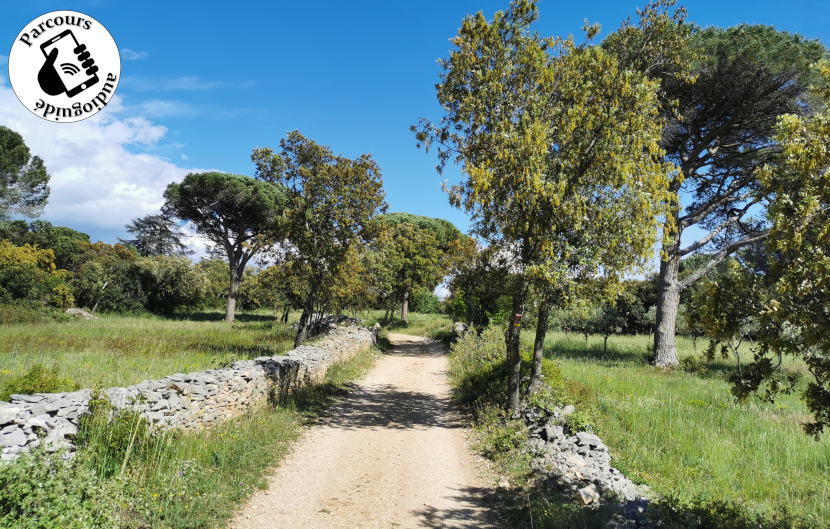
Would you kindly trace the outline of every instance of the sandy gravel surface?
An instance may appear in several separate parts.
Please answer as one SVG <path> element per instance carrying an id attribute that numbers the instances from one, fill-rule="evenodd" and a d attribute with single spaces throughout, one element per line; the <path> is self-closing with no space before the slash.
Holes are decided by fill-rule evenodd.
<path id="1" fill-rule="evenodd" d="M 484 499 L 490 492 L 488 484 L 481 476 L 482 461 L 470 453 L 462 422 L 451 399 L 445 373 L 447 362 L 442 346 L 419 337 L 390 334 L 395 349 L 381 358 L 340 404 L 332 408 L 324 421 L 310 429 L 271 476 L 269 490 L 257 492 L 251 501 L 234 519 L 231 526 L 239 529 L 270 528 L 479 528 L 494 527 Z"/>

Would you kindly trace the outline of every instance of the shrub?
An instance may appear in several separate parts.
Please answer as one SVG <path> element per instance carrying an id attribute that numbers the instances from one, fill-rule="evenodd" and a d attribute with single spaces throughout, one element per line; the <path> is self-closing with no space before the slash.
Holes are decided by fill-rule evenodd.
<path id="1" fill-rule="evenodd" d="M 49 313 L 42 307 L 33 306 L 23 303 L 0 303 L 0 325 L 8 325 L 32 323 L 41 323 L 49 320 Z"/>
<path id="2" fill-rule="evenodd" d="M 79 305 L 90 309 L 122 313 L 143 312 L 147 299 L 141 281 L 141 275 L 135 264 L 139 255 L 119 243 L 114 246 L 99 242 L 94 244 L 80 243 L 82 251 L 75 259 L 72 285 Z"/>
<path id="3" fill-rule="evenodd" d="M 411 302 L 411 311 L 424 314 L 440 314 L 440 300 L 435 294 L 426 290 L 420 290 L 413 298 Z"/>
<path id="4" fill-rule="evenodd" d="M 450 356 L 450 373 L 457 396 L 464 402 L 469 403 L 480 401 L 501 406 L 506 402 L 507 380 L 504 333 L 501 327 L 491 326 L 484 330 L 481 335 L 467 333 L 452 346 Z M 532 399 L 537 402 L 541 399 L 562 401 L 564 379 L 558 366 L 548 359 L 543 359 L 542 370 L 543 381 L 550 389 Z M 530 344 L 522 344 L 521 350 L 522 358 L 522 378 L 529 375 L 532 362 L 532 349 Z"/>
<path id="5" fill-rule="evenodd" d="M 143 286 L 147 296 L 147 309 L 153 312 L 172 313 L 179 309 L 192 309 L 200 306 L 207 297 L 209 292 L 209 280 L 207 274 L 200 268 L 196 266 L 186 257 L 171 257 L 164 255 L 142 258 L 137 261 L 137 268 L 142 277 Z"/>
<path id="6" fill-rule="evenodd" d="M 69 378 L 60 377 L 57 369 L 49 369 L 41 364 L 35 364 L 28 372 L 23 375 L 7 380 L 0 391 L 0 401 L 9 401 L 10 394 L 21 394 L 30 395 L 36 393 L 53 393 L 71 391 L 75 391 L 81 387 Z"/>
<path id="7" fill-rule="evenodd" d="M 77 529 L 95 527 L 116 527 L 117 500 L 121 495 L 116 484 L 100 481 L 84 464 L 80 456 L 69 462 L 61 460 L 61 453 L 49 454 L 42 449 L 36 449 L 30 454 L 25 454 L 13 463 L 0 466 L 0 527 L 12 529 Z"/>
<path id="8" fill-rule="evenodd" d="M 75 302 L 71 290 L 65 283 L 66 270 L 57 270 L 54 263 L 55 257 L 52 250 L 42 250 L 27 244 L 21 247 L 14 246 L 8 241 L 0 241 L 0 302 L 8 303 L 19 300 L 35 301 L 49 304 L 59 307 L 69 307 Z"/>

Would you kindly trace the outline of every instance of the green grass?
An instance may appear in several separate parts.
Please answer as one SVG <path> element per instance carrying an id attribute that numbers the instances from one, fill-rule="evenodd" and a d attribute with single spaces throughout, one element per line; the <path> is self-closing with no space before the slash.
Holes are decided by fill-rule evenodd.
<path id="1" fill-rule="evenodd" d="M 208 430 L 186 434 L 171 431 L 155 436 L 146 434 L 132 415 L 113 422 L 92 421 L 86 430 L 82 428 L 81 437 L 85 439 L 74 464 L 77 470 L 54 477 L 64 489 L 84 491 L 86 500 L 65 506 L 58 497 L 37 505 L 31 502 L 32 492 L 51 486 L 40 474 L 14 470 L 15 466 L 0 468 L 0 485 L 10 483 L 9 492 L 0 497 L 0 519 L 19 519 L 19 524 L 10 527 L 50 527 L 49 520 L 58 515 L 71 520 L 100 512 L 95 505 L 117 506 L 118 524 L 104 527 L 163 528 L 204 528 L 227 527 L 228 520 L 256 489 L 267 487 L 266 472 L 278 464 L 293 440 L 299 436 L 303 426 L 315 421 L 323 410 L 347 390 L 350 382 L 362 375 L 372 364 L 380 352 L 374 349 L 356 355 L 351 359 L 330 368 L 323 383 L 280 397 L 278 401 Z M 7 511 L 14 508 L 29 510 L 10 517 Z M 118 478 L 124 459 L 128 461 L 123 477 Z M 127 459 L 127 449 L 133 436 L 136 440 Z M 108 491 L 105 495 L 98 494 L 96 499 L 88 491 Z M 67 479 L 78 479 L 84 482 L 66 484 Z M 37 482 L 27 483 L 29 474 Z"/>
<path id="2" fill-rule="evenodd" d="M 149 379 L 157 379 L 173 373 L 199 371 L 210 368 L 214 361 L 280 354 L 292 348 L 295 331 L 266 312 L 240 313 L 233 324 L 222 322 L 224 314 L 217 311 L 184 315 L 175 320 L 150 315 L 139 316 L 102 315 L 98 320 L 0 325 L 0 343 L 5 344 L 0 351 L 0 386 L 8 379 L 22 375 L 36 364 L 42 364 L 84 387 L 124 387 Z M 298 314 L 292 314 L 291 322 L 296 321 Z"/>
<path id="3" fill-rule="evenodd" d="M 732 361 L 719 360 L 708 367 L 693 373 L 677 370 L 667 372 L 646 366 L 643 354 L 651 340 L 648 336 L 610 338 L 608 353 L 603 354 L 601 337 L 592 337 L 587 345 L 582 338 L 552 332 L 546 341 L 546 357 L 559 361 L 564 375 L 589 387 L 602 415 L 601 434 L 615 458 L 614 464 L 635 481 L 646 483 L 662 494 L 671 496 L 681 503 L 720 500 L 743 503 L 750 514 L 769 518 L 785 509 L 807 521 L 807 526 L 820 527 L 830 521 L 830 435 L 817 441 L 803 433 L 802 425 L 809 417 L 799 394 L 781 396 L 774 405 L 754 399 L 742 405 L 732 397 L 723 375 L 735 368 Z M 690 340 L 678 338 L 678 350 L 680 358 L 698 358 L 707 344 L 701 339 L 695 351 Z M 803 365 L 791 361 L 786 364 L 786 371 L 803 373 Z"/>
<path id="4" fill-rule="evenodd" d="M 441 340 L 446 340 L 451 331 L 451 326 L 452 322 L 448 316 L 440 314 L 431 314 L 409 313 L 408 322 L 404 322 L 399 319 L 399 314 L 395 315 L 385 327 L 386 330 L 393 333 L 406 334 L 426 337 Z M 368 314 L 367 324 L 372 326 L 376 322 L 382 322 L 384 311 L 380 310 L 373 310 Z"/>

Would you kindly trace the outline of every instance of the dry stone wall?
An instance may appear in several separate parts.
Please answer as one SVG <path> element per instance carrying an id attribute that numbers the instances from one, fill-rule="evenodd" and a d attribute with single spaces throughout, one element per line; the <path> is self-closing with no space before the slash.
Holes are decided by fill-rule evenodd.
<path id="1" fill-rule="evenodd" d="M 177 428 L 187 430 L 197 430 L 242 414 L 252 406 L 264 402 L 272 392 L 285 392 L 322 381 L 329 367 L 373 346 L 376 340 L 378 328 L 366 328 L 355 325 L 339 326 L 331 324 L 325 337 L 312 345 L 303 345 L 288 352 L 283 356 L 260 357 L 253 360 L 236 362 L 227 368 L 172 375 L 160 380 L 148 380 L 126 388 L 111 388 L 102 392 L 117 409 L 132 408 L 148 419 L 155 428 Z M 66 447 L 70 453 L 75 449 L 72 440 L 77 433 L 79 417 L 88 410 L 91 390 L 87 389 L 69 393 L 12 395 L 10 403 L 0 402 L 0 460 L 8 461 L 44 443 L 50 452 Z"/>

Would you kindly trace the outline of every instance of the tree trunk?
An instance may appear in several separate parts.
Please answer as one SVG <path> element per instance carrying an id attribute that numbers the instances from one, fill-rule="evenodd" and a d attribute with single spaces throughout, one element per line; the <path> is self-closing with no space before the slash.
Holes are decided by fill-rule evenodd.
<path id="1" fill-rule="evenodd" d="M 607 351 L 607 341 L 609 337 L 609 335 L 605 335 L 607 336 L 604 336 L 604 348 L 603 350 L 605 354 Z"/>
<path id="2" fill-rule="evenodd" d="M 541 385 L 544 343 L 547 329 L 548 320 L 550 309 L 550 303 L 548 297 L 543 297 L 540 304 L 535 336 L 533 362 L 531 370 L 530 381 L 527 394 L 531 395 L 538 391 Z"/>
<path id="3" fill-rule="evenodd" d="M 286 307 L 280 321 L 285 324 L 289 323 L 288 322 L 290 307 Z"/>
<path id="4" fill-rule="evenodd" d="M 314 312 L 314 303 L 316 295 L 317 286 L 312 286 L 303 308 L 303 312 L 298 323 L 298 331 L 295 339 L 294 348 L 299 347 L 305 341 L 310 318 L 311 318 Z"/>
<path id="5" fill-rule="evenodd" d="M 236 266 L 229 265 L 230 275 L 230 284 L 226 310 L 225 322 L 234 322 L 235 308 L 240 282 L 238 271 Z"/>
<path id="6" fill-rule="evenodd" d="M 676 322 L 680 299 L 680 287 L 678 278 L 680 257 L 679 248 L 679 233 L 670 246 L 663 249 L 668 259 L 661 260 L 656 307 L 656 318 L 654 338 L 654 364 L 663 367 L 671 367 L 679 365 L 679 360 L 675 344 Z"/>
<path id="7" fill-rule="evenodd" d="M 389 314 L 390 310 L 387 306 L 383 320 L 383 323 L 384 325 L 388 323 L 389 319 Z"/>
<path id="8" fill-rule="evenodd" d="M 520 385 L 521 367 L 520 344 L 520 334 L 522 321 L 528 289 L 524 276 L 520 275 L 513 298 L 512 313 L 508 321 L 508 327 L 505 334 L 506 342 L 506 352 L 508 371 L 508 410 L 518 410 L 520 402 Z"/>
<path id="9" fill-rule="evenodd" d="M 408 305 L 409 295 L 408 291 L 404 294 L 403 298 L 401 314 L 401 320 L 406 323 L 408 323 L 408 319 L 409 309 Z"/>

